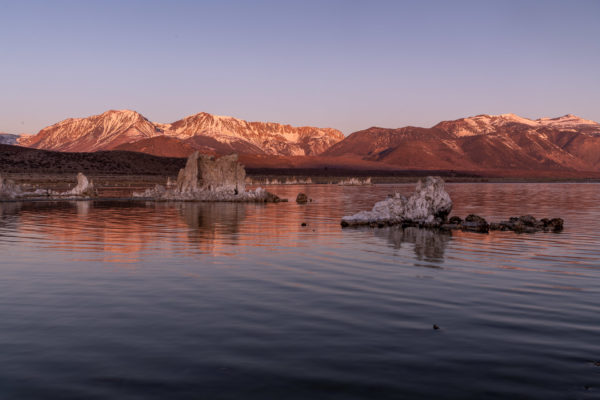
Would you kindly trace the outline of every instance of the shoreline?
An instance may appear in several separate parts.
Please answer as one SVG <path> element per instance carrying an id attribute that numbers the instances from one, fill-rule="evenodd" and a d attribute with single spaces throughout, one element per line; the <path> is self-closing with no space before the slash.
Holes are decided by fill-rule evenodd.
<path id="1" fill-rule="evenodd" d="M 110 201 L 123 202 L 209 202 L 207 201 L 189 199 L 185 200 L 172 200 L 141 197 L 133 197 L 133 192 L 142 192 L 147 189 L 153 188 L 156 184 L 164 185 L 169 177 L 173 181 L 173 176 L 145 175 L 112 175 L 102 174 L 96 175 L 90 174 L 89 179 L 94 182 L 98 195 L 93 197 L 76 197 L 54 198 L 36 197 L 26 198 L 6 198 L 0 199 L 0 203 L 37 202 Z M 383 185 L 413 184 L 424 177 L 418 176 L 396 177 L 372 177 L 370 184 L 340 184 L 336 182 L 349 178 L 348 176 L 328 177 L 329 178 L 293 175 L 292 178 L 299 181 L 290 183 L 282 182 L 266 184 L 256 180 L 256 176 L 249 175 L 251 182 L 247 182 L 247 187 L 254 189 L 261 187 L 265 188 L 280 186 L 311 186 L 330 185 L 348 187 L 359 187 L 364 189 L 370 186 Z M 52 174 L 21 173 L 10 173 L 3 176 L 31 189 L 38 187 L 59 191 L 66 191 L 72 189 L 75 185 L 72 173 Z M 496 178 L 445 178 L 445 184 L 581 184 L 600 184 L 600 179 L 552 179 Z M 303 182 L 302 179 L 311 179 L 311 182 Z M 281 176 L 271 178 L 281 180 Z M 261 180 L 266 176 L 259 176 Z"/>
<path id="2" fill-rule="evenodd" d="M 480 176 L 449 176 L 431 171 L 423 171 L 422 173 L 410 175 L 403 175 L 347 174 L 341 175 L 285 174 L 259 174 L 247 173 L 247 184 L 251 186 L 304 185 L 342 184 L 342 186 L 368 186 L 369 184 L 344 184 L 341 182 L 354 178 L 361 181 L 370 178 L 370 184 L 394 184 L 414 183 L 428 176 L 441 176 L 446 183 L 600 183 L 600 178 L 554 177 L 502 177 Z M 93 181 L 97 188 L 103 191 L 121 191 L 125 190 L 140 191 L 158 184 L 164 185 L 168 179 L 176 180 L 176 175 L 168 174 L 163 175 L 135 174 L 118 174 L 94 173 L 86 172 L 86 176 Z M 2 174 L 6 179 L 10 179 L 19 184 L 35 186 L 40 185 L 54 189 L 68 189 L 74 186 L 74 178 L 77 173 L 64 173 L 12 172 Z"/>

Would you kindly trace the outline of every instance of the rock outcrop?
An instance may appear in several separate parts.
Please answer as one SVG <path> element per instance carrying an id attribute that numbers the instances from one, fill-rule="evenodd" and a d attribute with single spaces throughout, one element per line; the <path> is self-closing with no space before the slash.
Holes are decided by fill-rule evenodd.
<path id="1" fill-rule="evenodd" d="M 353 215 L 342 217 L 341 226 L 350 226 L 365 225 L 380 226 L 401 224 L 409 226 L 428 226 L 432 227 L 439 226 L 444 223 L 452 208 L 452 202 L 449 195 L 444 189 L 444 181 L 439 177 L 426 177 L 425 182 L 419 181 L 414 192 L 408 199 L 398 193 L 387 199 L 376 203 L 371 211 L 363 211 Z"/>
<path id="2" fill-rule="evenodd" d="M 158 200 L 218 201 L 263 202 L 277 202 L 281 200 L 277 197 L 261 188 L 252 191 L 247 191 L 245 185 L 246 176 L 244 167 L 238 162 L 238 158 L 236 154 L 214 158 L 213 156 L 203 155 L 196 151 L 189 156 L 185 167 L 179 171 L 176 184 L 171 188 L 158 185 L 141 193 L 133 193 L 134 197 Z"/>

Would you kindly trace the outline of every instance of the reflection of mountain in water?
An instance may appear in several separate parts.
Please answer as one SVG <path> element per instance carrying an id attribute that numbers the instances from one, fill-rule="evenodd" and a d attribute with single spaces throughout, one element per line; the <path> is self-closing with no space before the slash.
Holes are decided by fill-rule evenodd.
<path id="1" fill-rule="evenodd" d="M 413 227 L 402 228 L 400 227 L 388 227 L 374 230 L 375 236 L 385 239 L 395 248 L 398 249 L 402 247 L 402 243 L 407 243 L 414 244 L 414 251 L 418 260 L 433 262 L 443 262 L 445 249 L 451 238 L 451 233 Z"/>
<path id="2" fill-rule="evenodd" d="M 246 214 L 244 204 L 234 203 L 168 203 L 112 201 L 81 201 L 77 202 L 44 202 L 0 203 L 0 242 L 8 243 L 14 239 L 10 236 L 20 236 L 26 241 L 31 237 L 45 237 L 44 241 L 39 245 L 47 248 L 74 251 L 84 250 L 101 254 L 103 260 L 132 262 L 138 260 L 140 255 L 150 250 L 177 251 L 181 253 L 212 253 L 220 250 L 223 244 L 237 242 L 240 225 Z M 10 231 L 10 235 L 2 235 L 6 231 Z"/>

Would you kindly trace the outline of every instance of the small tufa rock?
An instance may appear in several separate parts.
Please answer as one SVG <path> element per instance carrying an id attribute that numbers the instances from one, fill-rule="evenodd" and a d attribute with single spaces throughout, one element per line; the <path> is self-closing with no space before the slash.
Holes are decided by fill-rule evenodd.
<path id="1" fill-rule="evenodd" d="M 306 194 L 302 193 L 300 193 L 297 195 L 296 202 L 299 204 L 305 204 L 308 202 L 308 198 Z"/>
<path id="2" fill-rule="evenodd" d="M 487 233 L 490 227 L 486 220 L 478 215 L 470 214 L 465 219 L 460 225 L 461 229 L 465 231 L 477 232 L 482 233 Z"/>
<path id="3" fill-rule="evenodd" d="M 21 187 L 10 180 L 4 179 L 0 174 L 0 199 L 2 198 L 13 199 L 22 195 L 23 192 Z"/>
<path id="4" fill-rule="evenodd" d="M 89 181 L 83 173 L 79 172 L 77 175 L 77 182 L 76 186 L 72 189 L 68 191 L 61 194 L 62 195 L 67 196 L 71 195 L 80 196 L 92 197 L 96 195 L 96 192 L 94 188 L 93 182 Z"/>
<path id="5" fill-rule="evenodd" d="M 559 232 L 563 230 L 564 222 L 565 221 L 561 218 L 553 218 L 546 222 L 544 222 L 544 230 L 546 230 L 554 232 Z"/>
<path id="6" fill-rule="evenodd" d="M 458 225 L 460 225 L 462 223 L 462 219 L 461 218 L 457 216 L 452 216 L 448 221 L 449 224 Z"/>

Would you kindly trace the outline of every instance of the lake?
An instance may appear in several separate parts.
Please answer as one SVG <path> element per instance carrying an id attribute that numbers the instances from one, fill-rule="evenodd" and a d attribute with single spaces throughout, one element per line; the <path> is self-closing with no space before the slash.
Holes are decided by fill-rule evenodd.
<path id="1" fill-rule="evenodd" d="M 458 183 L 445 185 L 454 202 L 453 216 L 475 213 L 493 221 L 526 214 L 565 218 L 563 233 L 518 234 L 511 232 L 471 233 L 463 232 L 441 233 L 413 228 L 341 229 L 340 217 L 368 208 L 394 191 L 409 194 L 415 185 L 338 186 L 332 185 L 272 186 L 268 189 L 291 202 L 277 204 L 90 202 L 0 203 L 0 398 L 5 399 L 419 399 L 566 399 L 600 399 L 600 330 L 600 184 L 562 183 L 540 184 Z M 301 190 L 314 201 L 302 206 L 293 201 Z"/>

